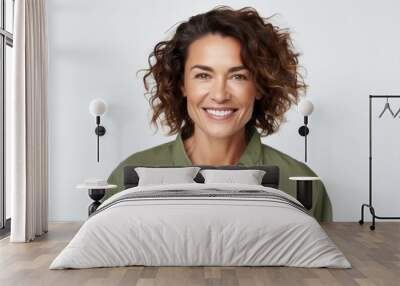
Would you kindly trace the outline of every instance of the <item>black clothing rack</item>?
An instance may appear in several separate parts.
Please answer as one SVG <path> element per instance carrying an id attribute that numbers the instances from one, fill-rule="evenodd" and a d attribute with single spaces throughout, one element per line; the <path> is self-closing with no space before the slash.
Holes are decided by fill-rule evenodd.
<path id="1" fill-rule="evenodd" d="M 400 219 L 400 217 L 383 217 L 376 215 L 375 210 L 372 203 L 372 99 L 377 98 L 400 98 L 400 95 L 369 95 L 369 204 L 362 204 L 361 209 L 361 219 L 358 223 L 362 225 L 364 222 L 364 207 L 368 207 L 372 216 L 372 224 L 370 227 L 371 231 L 375 229 L 375 219 L 389 220 L 392 219 Z"/>

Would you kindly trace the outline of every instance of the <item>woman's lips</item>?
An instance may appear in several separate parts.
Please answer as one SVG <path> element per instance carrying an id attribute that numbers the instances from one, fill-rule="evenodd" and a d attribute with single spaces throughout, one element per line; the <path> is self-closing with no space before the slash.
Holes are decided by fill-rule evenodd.
<path id="1" fill-rule="evenodd" d="M 202 108 L 205 112 L 208 117 L 212 119 L 219 120 L 223 120 L 230 119 L 238 109 L 230 108 L 215 109 L 211 108 Z"/>

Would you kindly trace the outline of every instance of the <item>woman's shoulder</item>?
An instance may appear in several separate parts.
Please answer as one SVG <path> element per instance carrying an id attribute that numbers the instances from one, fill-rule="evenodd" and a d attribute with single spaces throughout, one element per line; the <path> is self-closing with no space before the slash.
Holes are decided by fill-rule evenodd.
<path id="1" fill-rule="evenodd" d="M 263 155 L 264 163 L 269 164 L 277 165 L 283 168 L 288 168 L 292 170 L 292 171 L 296 170 L 303 173 L 309 175 L 314 175 L 314 173 L 308 165 L 303 162 L 298 160 L 291 156 L 277 149 L 265 144 L 262 144 L 263 151 Z"/>
<path id="2" fill-rule="evenodd" d="M 143 150 L 137 152 L 132 154 L 122 161 L 120 165 L 167 165 L 173 163 L 173 147 L 175 142 L 174 140 L 169 142 L 165 143 Z"/>

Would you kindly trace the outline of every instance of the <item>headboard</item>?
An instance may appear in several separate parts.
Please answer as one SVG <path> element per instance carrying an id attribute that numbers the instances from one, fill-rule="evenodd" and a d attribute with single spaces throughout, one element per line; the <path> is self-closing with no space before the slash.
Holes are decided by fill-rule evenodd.
<path id="1" fill-rule="evenodd" d="M 203 169 L 211 169 L 234 170 L 239 170 L 254 169 L 267 171 L 262 180 L 262 185 L 268 187 L 279 189 L 279 166 L 269 165 L 248 166 L 228 165 L 215 166 L 209 165 L 193 165 L 189 167 L 197 166 Z M 189 166 L 151 165 L 146 166 L 142 165 L 132 165 L 124 167 L 124 174 L 123 179 L 124 189 L 135 187 L 138 185 L 139 178 L 138 175 L 134 169 L 137 167 L 159 167 L 168 168 L 187 167 Z M 204 183 L 204 179 L 200 173 L 198 173 L 194 180 L 199 183 Z"/>

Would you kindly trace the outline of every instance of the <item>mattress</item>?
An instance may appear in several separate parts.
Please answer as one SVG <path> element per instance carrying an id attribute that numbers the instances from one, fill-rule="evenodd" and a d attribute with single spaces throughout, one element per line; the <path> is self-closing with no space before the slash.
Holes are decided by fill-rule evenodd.
<path id="1" fill-rule="evenodd" d="M 276 189 L 259 185 L 229 184 L 210 184 L 189 183 L 185 184 L 139 186 L 127 189 L 109 198 L 100 205 L 96 212 L 92 214 L 69 243 L 50 265 L 50 269 L 113 267 L 137 265 L 152 266 L 276 266 L 311 267 L 350 268 L 350 263 L 317 222 L 299 202 L 288 194 Z"/>

